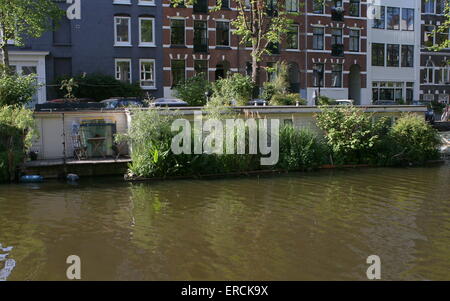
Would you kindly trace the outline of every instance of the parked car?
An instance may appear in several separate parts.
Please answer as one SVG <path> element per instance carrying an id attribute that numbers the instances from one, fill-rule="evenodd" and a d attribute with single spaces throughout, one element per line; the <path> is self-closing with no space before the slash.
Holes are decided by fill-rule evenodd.
<path id="1" fill-rule="evenodd" d="M 111 98 L 101 101 L 100 103 L 104 104 L 104 108 L 107 109 L 115 109 L 129 107 L 134 106 L 141 107 L 145 106 L 141 99 L 135 98 Z"/>
<path id="2" fill-rule="evenodd" d="M 179 99 L 161 98 L 156 98 L 152 103 L 151 101 L 150 106 L 155 107 L 181 107 L 188 106 L 188 103 L 184 101 Z"/>
<path id="3" fill-rule="evenodd" d="M 253 106 L 264 106 L 268 104 L 268 102 L 266 100 L 262 99 L 254 99 L 250 101 L 249 100 L 248 105 Z"/>
<path id="4" fill-rule="evenodd" d="M 93 100 L 88 98 L 77 98 L 73 99 L 65 98 L 58 98 L 60 99 L 55 99 L 47 101 L 46 103 L 86 103 L 93 102 Z"/>
<path id="5" fill-rule="evenodd" d="M 338 99 L 337 101 L 336 99 L 336 104 L 339 105 L 353 105 L 353 100 L 349 99 Z"/>

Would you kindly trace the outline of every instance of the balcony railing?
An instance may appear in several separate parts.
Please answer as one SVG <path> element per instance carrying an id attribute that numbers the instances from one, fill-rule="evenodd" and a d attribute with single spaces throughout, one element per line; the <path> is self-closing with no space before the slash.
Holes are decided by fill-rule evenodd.
<path id="1" fill-rule="evenodd" d="M 331 19 L 334 21 L 343 22 L 344 20 L 344 10 L 340 7 L 333 7 L 331 10 Z"/>
<path id="2" fill-rule="evenodd" d="M 208 1 L 206 0 L 198 0 L 194 2 L 193 8 L 193 12 L 196 13 L 208 13 Z"/>
<path id="3" fill-rule="evenodd" d="M 193 50 L 195 51 L 193 52 L 200 53 L 207 53 L 208 51 L 208 45 L 206 44 L 194 44 Z"/>
<path id="4" fill-rule="evenodd" d="M 333 44 L 332 47 L 332 56 L 341 57 L 345 56 L 344 55 L 344 45 L 342 44 Z"/>

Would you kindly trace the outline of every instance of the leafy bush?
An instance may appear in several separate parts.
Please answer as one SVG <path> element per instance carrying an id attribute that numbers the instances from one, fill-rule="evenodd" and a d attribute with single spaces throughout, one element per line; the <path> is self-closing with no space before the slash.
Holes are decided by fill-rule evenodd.
<path id="1" fill-rule="evenodd" d="M 36 79 L 36 75 L 33 74 L 25 76 L 1 74 L 0 77 L 0 106 L 8 105 L 25 104 L 31 101 L 33 96 L 36 92 L 37 86 Z"/>
<path id="2" fill-rule="evenodd" d="M 91 74 L 82 74 L 75 77 L 74 82 L 78 85 L 73 87 L 73 95 L 77 98 L 87 98 L 99 101 L 113 97 L 136 97 L 143 98 L 143 91 L 137 83 L 135 84 L 125 83 L 117 80 L 112 76 L 95 73 Z M 64 80 L 68 80 L 70 78 L 64 77 L 56 80 L 58 87 L 56 91 L 58 98 L 64 98 L 67 92 L 64 91 L 59 88 Z"/>
<path id="3" fill-rule="evenodd" d="M 293 93 L 289 94 L 275 94 L 271 99 L 270 104 L 273 105 L 296 105 L 297 101 L 300 105 L 304 105 L 306 104 L 306 100 L 305 100 L 300 97 L 298 93 Z"/>
<path id="4" fill-rule="evenodd" d="M 263 91 L 261 95 L 262 98 L 268 102 L 270 102 L 270 101 L 275 94 L 281 94 L 281 91 L 278 90 L 273 82 L 265 82 L 263 85 Z"/>
<path id="5" fill-rule="evenodd" d="M 433 100 L 430 104 L 430 106 L 433 110 L 435 112 L 438 114 L 442 114 L 444 109 L 446 106 L 446 104 L 442 102 L 440 102 Z"/>
<path id="6" fill-rule="evenodd" d="M 267 101 L 270 101 L 274 95 L 279 94 L 287 94 L 290 86 L 289 79 L 289 72 L 288 63 L 284 62 L 278 62 L 275 66 L 271 68 L 267 68 L 269 72 L 275 72 L 275 79 L 270 82 L 265 82 L 263 85 L 263 91 L 261 97 Z"/>
<path id="7" fill-rule="evenodd" d="M 321 108 L 321 113 L 317 114 L 316 117 L 318 126 L 325 132 L 325 138 L 328 144 L 331 149 L 336 163 L 342 164 L 347 163 L 355 164 L 372 162 L 373 160 L 375 145 L 381 141 L 381 133 L 384 123 L 372 122 L 372 115 L 364 113 L 362 110 L 353 106 L 347 106 L 331 108 L 325 106 Z"/>
<path id="8" fill-rule="evenodd" d="M 14 177 L 17 164 L 22 161 L 27 150 L 31 145 L 33 137 L 37 135 L 32 111 L 21 106 L 4 106 L 0 108 L 0 181 L 8 181 Z"/>
<path id="9" fill-rule="evenodd" d="M 245 105 L 251 100 L 253 91 L 253 84 L 250 77 L 243 75 L 239 73 L 233 73 L 224 78 L 217 80 L 212 86 L 213 93 L 213 97 L 221 99 L 224 104 L 230 104 L 232 100 L 235 100 L 237 105 Z"/>
<path id="10" fill-rule="evenodd" d="M 437 130 L 433 129 L 424 119 L 423 117 L 410 113 L 406 113 L 401 116 L 392 127 L 389 132 L 389 134 L 391 141 L 395 141 L 398 153 L 393 156 L 397 162 L 405 162 L 422 163 L 428 160 L 437 159 L 439 156 L 438 148 L 441 142 Z"/>
<path id="11" fill-rule="evenodd" d="M 203 74 L 199 74 L 187 79 L 175 87 L 175 96 L 185 101 L 190 105 L 195 106 L 202 106 L 206 104 L 207 99 L 205 94 L 210 90 L 210 85 L 209 81 L 205 79 Z"/>
<path id="12" fill-rule="evenodd" d="M 277 167 L 287 170 L 305 170 L 313 168 L 316 168 L 323 163 L 326 157 L 326 146 L 317 135 L 307 130 L 299 130 L 289 125 L 281 127 L 280 132 L 280 158 Z"/>

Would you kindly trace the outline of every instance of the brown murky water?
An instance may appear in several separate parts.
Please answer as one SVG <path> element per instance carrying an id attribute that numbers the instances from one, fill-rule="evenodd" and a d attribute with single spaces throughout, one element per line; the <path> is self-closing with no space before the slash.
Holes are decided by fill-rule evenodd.
<path id="1" fill-rule="evenodd" d="M 82 280 L 366 280 L 366 258 L 373 253 L 380 256 L 382 264 L 381 277 L 386 280 L 410 280 L 421 279 L 450 280 L 450 164 L 441 166 L 424 168 L 325 171 L 272 177 L 213 180 L 178 181 L 138 184 L 123 183 L 120 179 L 86 179 L 75 185 L 59 182 L 22 185 L 0 185 L 0 243 L 4 246 L 13 246 L 8 256 L 17 263 L 7 280 L 66 280 L 67 256 L 75 254 L 81 257 Z"/>

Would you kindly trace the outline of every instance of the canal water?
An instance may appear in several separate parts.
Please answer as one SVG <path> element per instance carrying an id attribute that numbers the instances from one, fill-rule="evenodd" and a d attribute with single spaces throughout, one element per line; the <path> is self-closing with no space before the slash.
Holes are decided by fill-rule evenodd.
<path id="1" fill-rule="evenodd" d="M 83 179 L 77 186 L 56 181 L 39 184 L 0 185 L 0 243 L 6 251 L 0 250 L 0 254 L 7 254 L 0 263 L 1 271 L 7 257 L 15 262 L 6 280 L 66 280 L 66 257 L 77 254 L 81 260 L 81 276 L 83 280 L 365 280 L 368 266 L 366 260 L 369 255 L 378 255 L 381 260 L 381 277 L 385 280 L 450 280 L 450 164 L 423 168 L 384 168 L 325 171 L 292 174 L 279 176 L 212 180 L 187 180 L 130 184 L 114 178 Z"/>

